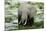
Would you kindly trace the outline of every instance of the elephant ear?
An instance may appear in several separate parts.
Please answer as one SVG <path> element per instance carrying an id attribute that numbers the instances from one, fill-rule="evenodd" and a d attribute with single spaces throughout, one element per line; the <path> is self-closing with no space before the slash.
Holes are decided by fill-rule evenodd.
<path id="1" fill-rule="evenodd" d="M 33 5 L 29 8 L 31 17 L 35 16 L 37 12 L 37 10 L 35 6 Z"/>

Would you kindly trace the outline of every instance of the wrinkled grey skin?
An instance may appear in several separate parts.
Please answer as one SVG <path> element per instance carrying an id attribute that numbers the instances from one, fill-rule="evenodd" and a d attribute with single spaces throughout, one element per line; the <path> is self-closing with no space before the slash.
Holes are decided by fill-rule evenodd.
<path id="1" fill-rule="evenodd" d="M 22 23 L 25 23 L 22 25 L 26 25 L 27 21 L 27 15 L 30 15 L 30 18 L 34 17 L 36 15 L 36 11 L 37 11 L 35 7 L 32 5 L 27 4 L 23 4 L 19 7 L 18 11 L 18 15 L 22 16 L 21 17 L 20 22 L 19 20 L 19 24 Z M 25 21 L 26 22 L 24 22 L 24 21 Z"/>

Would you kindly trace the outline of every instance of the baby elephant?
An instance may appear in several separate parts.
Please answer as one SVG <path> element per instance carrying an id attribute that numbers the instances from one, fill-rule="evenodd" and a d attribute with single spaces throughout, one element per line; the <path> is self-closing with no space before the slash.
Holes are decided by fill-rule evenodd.
<path id="1" fill-rule="evenodd" d="M 37 11 L 35 6 L 33 5 L 26 4 L 22 4 L 22 6 L 21 4 L 18 10 L 18 22 L 19 24 L 26 25 L 27 23 L 30 23 L 30 26 L 33 22 L 34 24 L 34 20 L 31 19 L 35 17 L 33 16 L 35 16 Z M 29 22 L 29 21 L 30 21 L 31 22 Z"/>

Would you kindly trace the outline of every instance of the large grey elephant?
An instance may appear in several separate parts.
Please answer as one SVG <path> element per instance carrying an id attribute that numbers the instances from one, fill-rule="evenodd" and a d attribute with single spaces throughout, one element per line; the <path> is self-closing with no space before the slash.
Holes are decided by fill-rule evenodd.
<path id="1" fill-rule="evenodd" d="M 21 24 L 25 25 L 30 22 L 30 24 L 34 23 L 34 20 L 32 20 L 32 17 L 33 19 L 36 14 L 37 10 L 35 6 L 34 5 L 26 4 L 21 4 L 18 10 L 18 20 L 19 24 L 23 23 Z M 28 21 L 29 21 L 29 22 L 28 23 Z"/>

